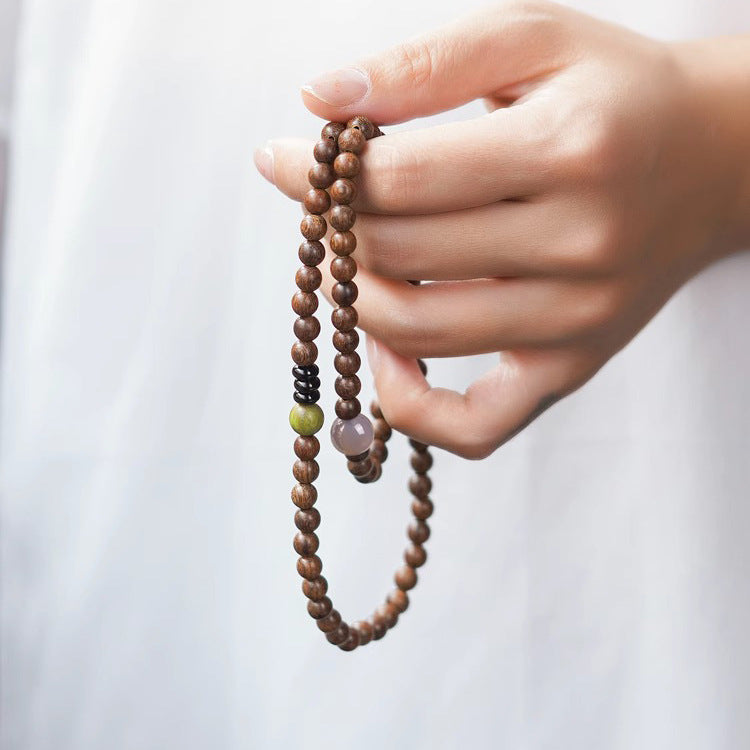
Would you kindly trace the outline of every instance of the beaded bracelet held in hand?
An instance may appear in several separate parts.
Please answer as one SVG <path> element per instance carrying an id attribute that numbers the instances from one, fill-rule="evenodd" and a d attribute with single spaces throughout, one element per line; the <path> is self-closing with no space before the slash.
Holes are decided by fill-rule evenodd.
<path id="1" fill-rule="evenodd" d="M 317 491 L 313 483 L 320 473 L 316 459 L 320 446 L 315 434 L 322 428 L 324 416 L 320 406 L 316 340 L 321 326 L 314 314 L 319 306 L 316 291 L 323 280 L 318 266 L 326 256 L 322 241 L 328 226 L 322 215 L 330 209 L 329 220 L 335 232 L 330 236 L 330 248 L 336 256 L 331 263 L 331 273 L 337 282 L 331 292 L 336 305 L 331 317 L 334 326 L 333 343 L 338 352 L 333 362 L 338 373 L 334 387 L 339 397 L 331 433 L 332 445 L 346 456 L 348 469 L 360 483 L 376 482 L 388 454 L 386 443 L 392 432 L 375 401 L 371 407 L 374 425 L 361 413 L 358 346 L 356 300 L 359 293 L 354 279 L 358 265 L 352 256 L 357 242 L 352 230 L 357 215 L 350 205 L 358 191 L 353 180 L 360 172 L 360 157 L 367 140 L 383 134 L 369 120 L 359 115 L 345 124 L 332 122 L 326 124 L 314 149 L 315 163 L 308 175 L 311 186 L 303 201 L 307 212 L 300 225 L 305 241 L 299 246 L 299 257 L 303 264 L 295 274 L 298 288 L 291 305 L 297 316 L 293 329 L 298 340 L 292 346 L 295 403 L 290 414 L 290 423 L 296 434 L 293 473 L 297 483 L 291 493 L 296 510 L 294 548 L 300 556 L 297 563 L 308 610 L 329 642 L 347 651 L 383 637 L 409 605 L 407 592 L 417 584 L 417 569 L 425 563 L 427 554 L 423 545 L 431 533 L 426 521 L 432 513 L 431 482 L 427 473 L 433 462 L 427 446 L 412 439 L 411 465 L 415 473 L 407 484 L 413 496 L 411 507 L 415 520 L 407 529 L 412 544 L 404 551 L 405 564 L 394 573 L 395 588 L 369 619 L 347 625 L 327 595 L 328 584 L 322 573 L 322 562 L 317 553 L 320 541 L 315 533 L 321 519 L 315 506 Z M 427 367 L 419 361 L 424 374 Z"/>

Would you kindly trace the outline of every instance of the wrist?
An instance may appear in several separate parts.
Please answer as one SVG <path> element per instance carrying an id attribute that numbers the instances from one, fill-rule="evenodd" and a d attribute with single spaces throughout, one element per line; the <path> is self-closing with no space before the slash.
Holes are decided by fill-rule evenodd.
<path id="1" fill-rule="evenodd" d="M 685 76 L 693 106 L 690 111 L 700 136 L 696 147 L 705 149 L 714 172 L 706 177 L 706 190 L 720 190 L 721 208 L 718 212 L 716 228 L 716 242 L 711 252 L 716 259 L 750 247 L 750 35 L 740 36 L 682 42 L 672 45 L 677 62 Z M 688 154 L 685 158 L 694 159 L 694 154 Z"/>

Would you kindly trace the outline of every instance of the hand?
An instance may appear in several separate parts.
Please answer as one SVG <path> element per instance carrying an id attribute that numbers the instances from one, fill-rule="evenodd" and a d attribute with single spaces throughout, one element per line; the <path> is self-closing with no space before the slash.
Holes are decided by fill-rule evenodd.
<path id="1" fill-rule="evenodd" d="M 360 325 L 368 334 L 368 349 L 382 410 L 394 427 L 410 436 L 469 458 L 484 458 L 557 400 L 581 386 L 638 332 L 684 282 L 714 260 L 739 249 L 749 236 L 750 97 L 736 96 L 750 69 L 749 42 L 736 39 L 731 53 L 719 54 L 715 45 L 665 45 L 560 6 L 534 1 L 493 7 L 341 71 L 317 79 L 302 91 L 307 108 L 326 119 L 344 121 L 355 114 L 365 114 L 380 126 L 443 111 L 482 96 L 491 112 L 476 119 L 390 135 L 368 142 L 359 179 L 356 223 Z M 446 357 L 501 351 L 500 363 L 461 394 L 427 385 L 415 362 L 415 357 Z M 291 198 L 303 199 L 313 141 L 275 140 L 256 158 L 261 171 Z M 408 278 L 434 281 L 415 288 Z M 327 296 L 333 282 L 323 271 Z"/>

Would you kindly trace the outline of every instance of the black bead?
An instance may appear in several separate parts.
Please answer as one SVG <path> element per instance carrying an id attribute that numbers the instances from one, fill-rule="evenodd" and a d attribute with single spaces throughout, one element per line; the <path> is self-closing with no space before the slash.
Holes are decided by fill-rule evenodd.
<path id="1" fill-rule="evenodd" d="M 295 380 L 294 383 L 295 389 L 300 393 L 310 393 L 311 391 L 319 389 L 320 385 L 320 381 L 318 377 L 314 377 L 306 381 L 302 380 Z"/>
<path id="2" fill-rule="evenodd" d="M 293 394 L 294 401 L 301 404 L 312 404 L 317 403 L 320 397 L 320 392 L 317 390 L 312 390 L 311 392 L 306 394 L 295 391 Z"/>
<path id="3" fill-rule="evenodd" d="M 319 367 L 314 364 L 307 366 L 294 366 L 292 369 L 292 373 L 297 380 L 306 380 L 310 377 L 316 377 L 319 373 Z"/>

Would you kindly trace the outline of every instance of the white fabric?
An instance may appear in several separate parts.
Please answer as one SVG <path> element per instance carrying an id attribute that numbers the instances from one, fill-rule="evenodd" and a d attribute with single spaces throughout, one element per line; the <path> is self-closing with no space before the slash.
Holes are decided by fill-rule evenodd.
<path id="1" fill-rule="evenodd" d="M 299 210 L 256 175 L 250 153 L 270 135 L 314 133 L 319 124 L 301 105 L 296 87 L 311 76 L 448 19 L 459 10 L 446 0 L 250 3 L 237 0 L 28 0 L 21 25 L 2 317 L 2 693 L 0 735 L 2 750 L 247 750 L 358 748 L 547 748 L 727 750 L 750 747 L 749 549 L 750 253 L 717 264 L 685 287 L 645 330 L 593 380 L 482 464 L 439 454 L 434 474 L 436 508 L 428 561 L 403 621 L 383 642 L 348 655 L 326 645 L 305 612 L 292 546 L 289 312 Z M 326 446 L 321 461 L 322 550 L 334 599 L 347 618 L 361 616 L 389 590 L 408 515 L 404 442 L 394 438 L 385 478 L 376 489 L 354 484 Z M 664 38 L 750 30 L 747 1 L 591 0 L 580 6 Z M 434 381 L 461 387 L 488 362 L 481 358 L 433 363 Z M 477 104 L 435 119 L 451 119 L 482 110 Z M 332 411 L 330 388 L 322 405 Z"/>

